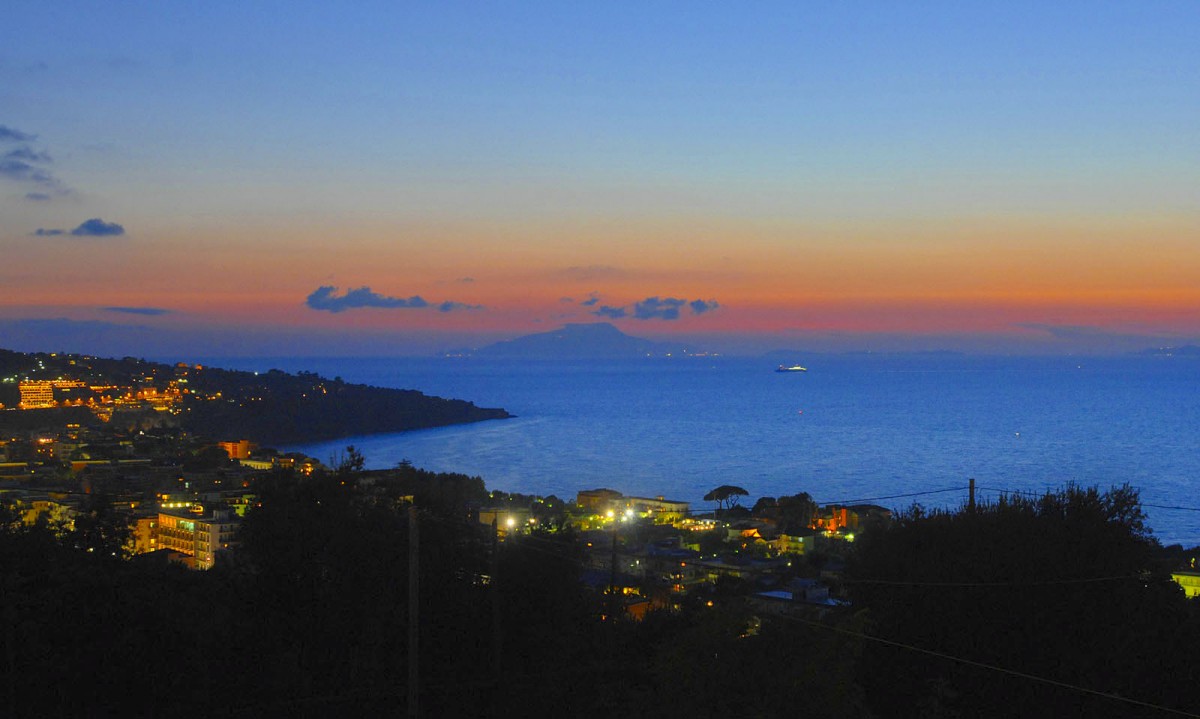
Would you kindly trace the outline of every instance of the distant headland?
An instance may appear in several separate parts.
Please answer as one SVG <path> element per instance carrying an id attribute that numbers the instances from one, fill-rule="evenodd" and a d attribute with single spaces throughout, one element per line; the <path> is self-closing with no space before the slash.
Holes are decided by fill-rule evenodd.
<path id="1" fill-rule="evenodd" d="M 570 323 L 551 331 L 526 335 L 488 345 L 478 349 L 453 353 L 492 359 L 572 360 L 602 360 L 676 356 L 709 355 L 692 351 L 687 348 L 628 335 L 606 321 L 591 323 Z"/>
<path id="2" fill-rule="evenodd" d="M 227 370 L 198 365 L 157 363 L 130 357 L 114 359 L 63 353 L 28 353 L 0 350 L 0 409 L 0 416 L 0 431 L 50 429 L 59 425 L 117 423 L 146 428 L 168 426 L 210 438 L 242 438 L 269 445 L 316 442 L 346 437 L 444 426 L 511 417 L 503 408 L 480 408 L 467 401 L 428 396 L 420 392 L 353 384 L 307 372 L 292 374 L 277 370 L 260 373 Z"/>

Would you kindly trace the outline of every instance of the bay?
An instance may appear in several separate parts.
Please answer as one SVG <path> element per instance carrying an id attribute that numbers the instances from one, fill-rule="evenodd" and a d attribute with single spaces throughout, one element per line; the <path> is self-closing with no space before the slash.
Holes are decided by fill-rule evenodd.
<path id="1" fill-rule="evenodd" d="M 305 371 L 378 386 L 407 388 L 510 410 L 515 419 L 394 434 L 376 435 L 284 448 L 327 460 L 352 443 L 365 454 L 368 468 L 384 468 L 405 460 L 428 469 L 482 476 L 490 489 L 573 498 L 578 490 L 605 486 L 628 494 L 684 500 L 703 508 L 702 495 L 722 483 L 745 487 L 750 505 L 759 497 L 808 492 L 821 503 L 867 500 L 897 509 L 917 501 L 926 506 L 954 507 L 966 501 L 968 478 L 976 478 L 980 501 L 1004 491 L 1038 492 L 1072 483 L 1103 488 L 1128 483 L 1139 489 L 1156 537 L 1165 543 L 1200 545 L 1200 511 L 1168 507 L 1200 507 L 1195 485 L 1200 465 L 1200 365 L 1188 358 L 1145 357 L 1091 358 L 970 357 L 934 355 L 849 355 L 796 358 L 809 366 L 808 373 L 776 373 L 768 360 L 741 358 L 679 358 L 578 362 L 485 361 L 472 358 L 320 358 L 210 359 L 211 364 L 239 369 Z"/>

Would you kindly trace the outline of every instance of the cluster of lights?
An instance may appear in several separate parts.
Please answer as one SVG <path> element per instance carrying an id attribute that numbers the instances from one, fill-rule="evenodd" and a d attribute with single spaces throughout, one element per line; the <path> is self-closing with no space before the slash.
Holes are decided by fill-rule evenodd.
<path id="1" fill-rule="evenodd" d="M 623 514 L 619 516 L 619 521 L 626 522 L 632 520 L 635 516 L 634 510 L 630 508 L 625 510 Z M 608 509 L 605 514 L 606 519 L 611 520 L 609 521 L 618 519 L 617 513 L 614 510 Z"/>

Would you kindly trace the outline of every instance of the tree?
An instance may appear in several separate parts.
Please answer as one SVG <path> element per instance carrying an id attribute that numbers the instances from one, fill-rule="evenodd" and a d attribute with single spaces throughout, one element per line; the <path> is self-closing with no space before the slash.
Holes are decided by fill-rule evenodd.
<path id="1" fill-rule="evenodd" d="M 696 537 L 695 543 L 699 552 L 703 556 L 715 555 L 726 549 L 727 535 L 725 530 L 720 528 L 710 530 L 698 533 Z"/>
<path id="2" fill-rule="evenodd" d="M 68 533 L 69 543 L 81 549 L 105 557 L 127 558 L 131 552 L 131 516 L 115 509 L 110 498 L 101 492 L 87 496 L 75 521 L 72 530 Z"/>
<path id="3" fill-rule="evenodd" d="M 764 496 L 758 499 L 751 510 L 754 517 L 773 517 L 777 516 L 778 508 L 776 497 Z"/>
<path id="4" fill-rule="evenodd" d="M 717 504 L 718 515 L 721 509 L 737 506 L 740 496 L 748 496 L 748 492 L 744 489 L 740 487 L 731 485 L 722 485 L 707 493 L 703 498 L 704 501 L 715 501 Z"/>
<path id="5" fill-rule="evenodd" d="M 812 521 L 818 510 L 818 505 L 807 492 L 802 492 L 795 495 L 789 495 L 782 496 L 777 499 L 773 497 L 762 497 L 755 503 L 753 511 L 754 515 L 773 519 L 778 522 L 779 530 L 787 534 L 798 534 L 810 528 Z"/>
<path id="6" fill-rule="evenodd" d="M 859 674 L 874 712 L 885 718 L 920 707 L 961 716 L 1027 716 L 1106 715 L 1139 716 L 1133 706 L 908 649 L 904 645 L 1088 689 L 1176 707 L 1188 706 L 1193 677 L 1155 668 L 1195 666 L 1188 649 L 1200 638 L 1196 617 L 1177 586 L 1156 566 L 1156 544 L 1149 536 L 1136 491 L 1127 486 L 1107 490 L 1071 486 L 1039 497 L 1007 496 L 973 510 L 926 512 L 916 505 L 888 527 L 864 535 L 857 544 L 846 573 L 853 603 L 871 620 L 866 633 L 897 644 L 866 643 Z"/>
<path id="7" fill-rule="evenodd" d="M 806 530 L 811 526 L 812 521 L 818 510 L 818 505 L 807 492 L 802 492 L 795 495 L 787 496 L 781 496 L 777 501 L 780 514 L 780 530 L 786 533 L 795 534 Z"/>
<path id="8" fill-rule="evenodd" d="M 196 472 L 205 471 L 211 471 L 230 466 L 232 462 L 227 451 L 217 445 L 209 445 L 199 449 L 192 455 L 184 460 L 183 466 L 185 470 Z"/>
<path id="9" fill-rule="evenodd" d="M 344 453 L 339 453 L 331 457 L 331 465 L 338 476 L 345 477 L 362 472 L 365 467 L 365 458 L 361 451 L 357 449 L 354 445 L 348 445 L 345 449 Z"/>

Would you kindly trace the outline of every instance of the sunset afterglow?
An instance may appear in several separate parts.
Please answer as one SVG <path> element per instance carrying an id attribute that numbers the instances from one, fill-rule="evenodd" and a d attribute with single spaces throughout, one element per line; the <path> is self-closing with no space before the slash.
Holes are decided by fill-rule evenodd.
<path id="1" fill-rule="evenodd" d="M 1194 3 L 837 5 L 770 4 L 753 7 L 548 6 L 428 8 L 366 3 L 348 11 L 317 4 L 117 8 L 23 3 L 9 14 L 15 33 L 0 51 L 0 285 L 0 344 L 16 348 L 105 352 L 109 344 L 148 354 L 433 353 L 581 322 L 610 321 L 632 336 L 681 339 L 731 353 L 781 348 L 1036 352 L 1121 352 L 1200 339 L 1200 128 L 1199 11 Z"/>

